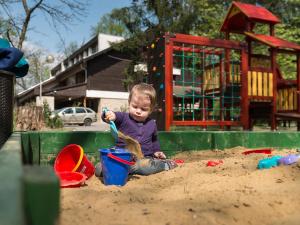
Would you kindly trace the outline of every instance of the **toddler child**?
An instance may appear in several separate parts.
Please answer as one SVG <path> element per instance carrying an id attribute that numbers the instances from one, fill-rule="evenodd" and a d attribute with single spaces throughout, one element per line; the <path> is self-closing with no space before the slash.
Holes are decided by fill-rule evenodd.
<path id="1" fill-rule="evenodd" d="M 102 114 L 102 118 L 105 122 L 114 121 L 119 131 L 126 135 L 127 135 L 139 142 L 144 156 L 142 159 L 138 159 L 134 165 L 130 167 L 130 174 L 148 175 L 175 168 L 177 165 L 175 161 L 166 158 L 166 155 L 161 151 L 157 135 L 157 128 L 155 120 L 149 118 L 150 115 L 155 107 L 156 93 L 155 89 L 149 84 L 142 83 L 134 86 L 131 91 L 128 99 L 129 107 L 129 113 L 108 111 L 104 114 Z M 118 138 L 116 145 L 119 147 L 125 147 L 126 143 L 122 139 Z M 100 176 L 101 172 L 101 165 L 99 162 L 96 166 L 95 176 Z"/>

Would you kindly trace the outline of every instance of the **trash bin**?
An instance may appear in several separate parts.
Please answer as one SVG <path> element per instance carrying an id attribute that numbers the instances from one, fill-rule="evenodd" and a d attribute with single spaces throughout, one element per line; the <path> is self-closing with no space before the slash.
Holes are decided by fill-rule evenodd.
<path id="1" fill-rule="evenodd" d="M 0 70 L 0 148 L 6 141 L 11 134 L 13 130 L 13 115 L 14 95 L 14 91 L 15 75 L 12 73 L 6 71 Z"/>

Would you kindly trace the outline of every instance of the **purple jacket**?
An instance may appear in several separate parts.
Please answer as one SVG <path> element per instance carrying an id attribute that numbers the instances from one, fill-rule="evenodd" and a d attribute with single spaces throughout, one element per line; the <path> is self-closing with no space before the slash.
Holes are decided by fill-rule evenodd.
<path id="1" fill-rule="evenodd" d="M 124 112 L 115 112 L 116 116 L 116 120 L 114 121 L 119 131 L 120 131 L 124 134 L 127 135 L 136 140 L 140 143 L 142 151 L 145 157 L 146 156 L 152 156 L 155 152 L 160 151 L 160 147 L 157 135 L 157 128 L 155 120 L 149 118 L 144 122 L 138 122 L 131 118 L 129 114 Z M 118 139 L 116 146 L 125 147 L 125 144 L 122 139 Z M 104 115 L 103 113 L 102 118 L 104 121 Z"/>

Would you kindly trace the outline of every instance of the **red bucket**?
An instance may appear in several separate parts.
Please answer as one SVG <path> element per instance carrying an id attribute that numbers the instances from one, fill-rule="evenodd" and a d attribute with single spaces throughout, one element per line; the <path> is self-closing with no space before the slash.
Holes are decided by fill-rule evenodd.
<path id="1" fill-rule="evenodd" d="M 91 177 L 94 173 L 95 169 L 92 163 L 87 159 L 81 146 L 75 144 L 71 144 L 64 147 L 57 156 L 55 160 L 54 167 L 55 172 L 58 173 L 67 171 L 68 172 L 77 172 L 85 174 L 87 177 L 87 179 Z"/>
<path id="2" fill-rule="evenodd" d="M 60 186 L 63 188 L 79 187 L 83 185 L 84 185 L 85 181 L 87 178 L 84 174 L 76 172 L 59 172 L 57 174 L 60 180 Z"/>

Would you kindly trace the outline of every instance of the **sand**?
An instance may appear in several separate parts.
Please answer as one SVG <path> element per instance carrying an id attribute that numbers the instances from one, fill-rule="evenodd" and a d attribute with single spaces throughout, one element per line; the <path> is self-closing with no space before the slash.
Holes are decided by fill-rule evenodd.
<path id="1" fill-rule="evenodd" d="M 197 151 L 182 153 L 175 158 L 185 159 L 185 163 L 175 169 L 148 176 L 132 176 L 124 187 L 110 186 L 105 186 L 99 179 L 94 176 L 89 179 L 84 186 L 77 188 L 67 188 L 61 189 L 61 211 L 58 225 L 136 225 L 150 224 L 157 225 L 189 225 L 198 224 L 221 225 L 245 224 L 262 225 L 300 225 L 300 162 L 290 165 L 284 165 L 268 169 L 258 170 L 257 165 L 259 160 L 268 156 L 264 154 L 255 154 L 243 155 L 244 148 L 239 147 L 222 151 Z M 206 167 L 208 160 L 218 160 L 223 159 L 223 164 L 213 167 Z M 290 153 L 296 153 L 296 150 L 284 150 L 280 151 L 274 150 L 271 155 L 286 155 Z"/>

